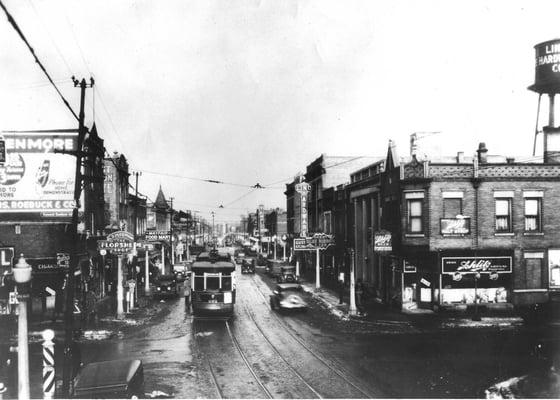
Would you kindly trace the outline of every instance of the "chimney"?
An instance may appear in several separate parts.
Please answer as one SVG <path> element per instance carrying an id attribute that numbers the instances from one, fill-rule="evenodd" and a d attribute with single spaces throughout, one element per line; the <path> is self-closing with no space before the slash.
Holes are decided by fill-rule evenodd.
<path id="1" fill-rule="evenodd" d="M 478 155 L 478 162 L 479 164 L 486 163 L 487 161 L 487 154 L 488 150 L 484 142 L 480 142 L 482 143 L 479 143 L 479 147 L 477 151 Z"/>
<path id="2" fill-rule="evenodd" d="M 459 163 L 463 163 L 464 161 L 464 152 L 457 152 L 456 162 Z"/>
<path id="3" fill-rule="evenodd" d="M 560 127 L 543 126 L 544 140 L 544 157 L 543 159 L 544 163 L 560 163 Z"/>

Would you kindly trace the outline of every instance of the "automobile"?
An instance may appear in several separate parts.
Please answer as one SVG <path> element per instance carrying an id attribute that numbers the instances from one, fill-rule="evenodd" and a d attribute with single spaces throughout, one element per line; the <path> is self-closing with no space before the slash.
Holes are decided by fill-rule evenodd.
<path id="1" fill-rule="evenodd" d="M 277 276 L 277 282 L 280 283 L 298 283 L 298 278 L 296 274 L 296 270 L 295 266 L 281 266 L 280 268 L 280 272 Z"/>
<path id="2" fill-rule="evenodd" d="M 300 310 L 304 311 L 307 309 L 308 305 L 304 298 L 304 294 L 302 286 L 296 283 L 282 283 L 277 285 L 273 291 L 273 293 L 270 297 L 270 305 L 272 310 Z"/>
<path id="3" fill-rule="evenodd" d="M 267 260 L 262 254 L 258 254 L 256 257 L 256 265 L 261 266 L 266 266 L 267 262 Z"/>
<path id="4" fill-rule="evenodd" d="M 167 297 L 174 296 L 172 297 L 178 296 L 177 280 L 175 275 L 161 275 L 156 278 L 155 283 L 155 290 L 154 295 L 157 297 Z"/>
<path id="5" fill-rule="evenodd" d="M 84 366 L 76 378 L 72 394 L 72 398 L 86 398 L 90 399 L 113 398 L 145 398 L 143 365 L 141 360 L 135 359 L 133 360 L 116 360 L 90 363 Z"/>
<path id="6" fill-rule="evenodd" d="M 245 252 L 240 250 L 235 250 L 234 255 L 235 263 L 237 264 L 241 264 L 243 260 L 246 256 Z"/>
<path id="7" fill-rule="evenodd" d="M 255 272 L 255 261 L 256 260 L 247 258 L 242 260 L 241 265 L 241 273 L 243 274 L 247 273 L 254 274 Z"/>

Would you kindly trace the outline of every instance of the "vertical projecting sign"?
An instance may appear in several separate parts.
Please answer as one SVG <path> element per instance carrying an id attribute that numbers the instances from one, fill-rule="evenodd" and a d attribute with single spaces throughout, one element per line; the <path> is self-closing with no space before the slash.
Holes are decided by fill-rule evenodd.
<path id="1" fill-rule="evenodd" d="M 295 185 L 296 192 L 300 194 L 300 237 L 306 237 L 308 233 L 307 231 L 308 227 L 308 222 L 307 199 L 308 193 L 312 187 L 308 183 L 302 182 Z"/>

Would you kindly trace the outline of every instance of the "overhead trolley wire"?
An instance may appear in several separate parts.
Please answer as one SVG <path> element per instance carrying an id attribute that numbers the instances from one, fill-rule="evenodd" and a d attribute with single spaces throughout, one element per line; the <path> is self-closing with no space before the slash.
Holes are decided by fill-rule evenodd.
<path id="1" fill-rule="evenodd" d="M 60 91 L 49 74 L 44 66 L 39 59 L 35 52 L 33 48 L 29 43 L 25 36 L 14 19 L 5 6 L 1 0 L 0 1 L 0 6 L 4 11 L 6 15 L 8 20 L 14 29 L 20 37 L 24 42 L 42 71 L 46 76 L 59 95 L 63 102 L 70 111 L 76 120 L 80 120 L 78 116 L 71 107 L 69 103 Z"/>

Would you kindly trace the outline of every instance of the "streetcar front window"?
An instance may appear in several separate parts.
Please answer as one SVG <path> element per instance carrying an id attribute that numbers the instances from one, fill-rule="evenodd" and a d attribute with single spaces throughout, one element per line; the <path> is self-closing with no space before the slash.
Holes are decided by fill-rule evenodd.
<path id="1" fill-rule="evenodd" d="M 204 290 L 204 276 L 195 276 L 194 285 L 194 290 Z"/>
<path id="2" fill-rule="evenodd" d="M 229 276 L 222 276 L 222 290 L 225 291 L 231 291 L 232 289 L 232 278 Z"/>
<path id="3" fill-rule="evenodd" d="M 212 277 L 208 276 L 206 279 L 206 289 L 209 290 L 219 290 L 220 288 L 220 278 L 218 277 Z"/>

